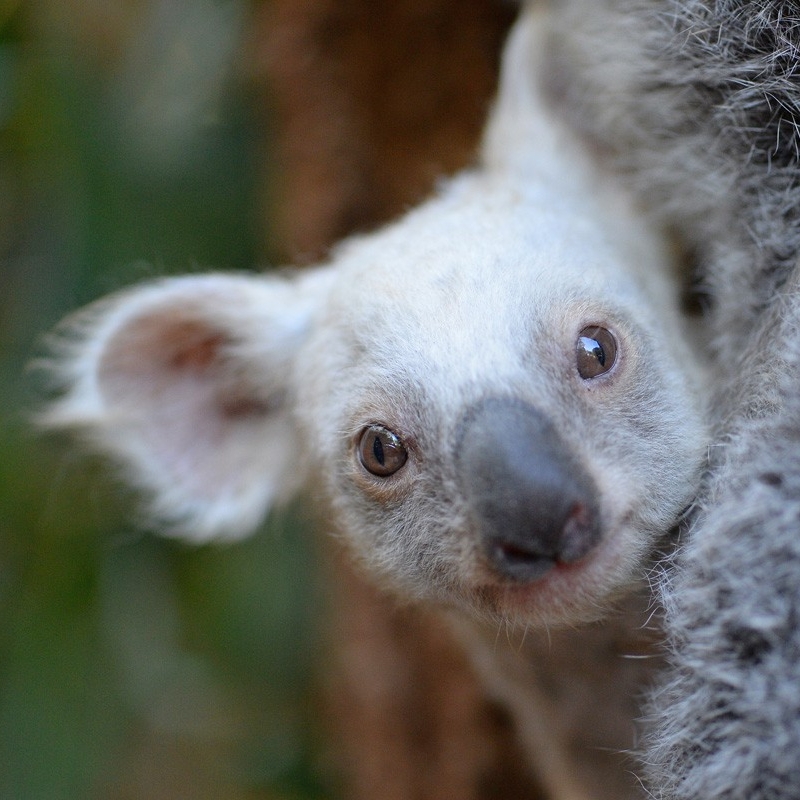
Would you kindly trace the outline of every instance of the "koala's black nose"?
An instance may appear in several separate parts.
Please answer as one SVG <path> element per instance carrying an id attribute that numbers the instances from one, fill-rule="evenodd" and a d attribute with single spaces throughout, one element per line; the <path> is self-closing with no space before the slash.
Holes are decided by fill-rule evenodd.
<path id="1" fill-rule="evenodd" d="M 511 399 L 491 398 L 469 409 L 462 422 L 456 450 L 456 460 L 459 479 L 483 547 L 493 567 L 501 576 L 520 582 L 530 582 L 540 577 L 556 564 L 574 562 L 586 555 L 598 542 L 601 535 L 596 491 L 593 481 L 568 449 L 547 417 L 536 408 Z"/>

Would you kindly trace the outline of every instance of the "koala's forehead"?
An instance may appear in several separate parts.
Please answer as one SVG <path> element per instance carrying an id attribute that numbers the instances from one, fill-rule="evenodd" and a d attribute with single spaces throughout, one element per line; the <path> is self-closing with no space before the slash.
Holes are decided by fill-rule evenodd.
<path id="1" fill-rule="evenodd" d="M 480 395 L 522 393 L 530 403 L 558 401 L 574 368 L 575 339 L 581 327 L 610 317 L 635 322 L 647 312 L 640 293 L 633 286 L 629 267 L 598 230 L 573 212 L 519 198 L 511 191 L 497 196 L 476 183 L 455 196 L 447 195 L 423 206 L 383 231 L 345 245 L 332 264 L 335 274 L 303 360 L 301 386 L 305 406 L 326 429 L 345 432 L 368 420 L 400 416 L 408 411 L 425 414 L 428 423 L 439 425 Z"/>
<path id="2" fill-rule="evenodd" d="M 596 243 L 584 241 L 556 215 L 507 202 L 493 202 L 490 196 L 482 203 L 438 202 L 418 210 L 398 224 L 351 246 L 337 264 L 340 272 L 330 299 L 325 329 L 336 328 L 354 355 L 360 353 L 376 361 L 383 354 L 394 360 L 401 353 L 434 362 L 443 359 L 473 369 L 476 360 L 493 362 L 496 371 L 516 348 L 524 350 L 531 339 L 543 342 L 560 335 L 561 329 L 588 304 L 600 304 L 615 282 Z"/>

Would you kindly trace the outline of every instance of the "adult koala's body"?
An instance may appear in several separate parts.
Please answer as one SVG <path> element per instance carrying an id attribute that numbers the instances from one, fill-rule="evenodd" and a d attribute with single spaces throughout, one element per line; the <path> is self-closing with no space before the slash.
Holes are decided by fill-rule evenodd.
<path id="1" fill-rule="evenodd" d="M 670 678 L 653 700 L 654 725 L 647 755 L 653 792 L 659 798 L 796 798 L 800 793 L 800 416 L 800 304 L 798 300 L 800 222 L 800 3 L 765 0 L 746 2 L 678 0 L 579 2 L 559 3 L 551 53 L 562 67 L 560 87 L 572 120 L 610 155 L 659 221 L 678 235 L 695 258 L 697 275 L 709 297 L 708 317 L 720 380 L 715 406 L 716 442 L 711 451 L 711 467 L 692 532 L 662 588 L 674 651 Z"/>
<path id="2" fill-rule="evenodd" d="M 479 166 L 448 182 L 433 199 L 379 232 L 344 243 L 328 264 L 289 276 L 193 276 L 146 285 L 105 300 L 70 322 L 62 339 L 64 395 L 46 415 L 50 425 L 75 427 L 126 467 L 131 480 L 152 494 L 154 515 L 173 531 L 198 539 L 245 534 L 255 526 L 273 503 L 306 486 L 332 510 L 335 526 L 375 577 L 406 599 L 432 604 L 454 617 L 490 689 L 510 704 L 549 797 L 555 798 L 623 797 L 635 794 L 615 751 L 632 746 L 633 700 L 617 727 L 619 700 L 646 670 L 621 658 L 636 653 L 647 613 L 647 575 L 652 559 L 696 490 L 706 442 L 698 361 L 687 340 L 661 244 L 540 100 L 541 30 L 538 15 L 527 9 L 509 40 L 499 96 L 488 127 Z M 562 650 L 584 657 L 582 684 L 596 688 L 589 696 L 569 696 L 570 681 L 552 671 Z M 504 626 L 527 658 L 508 656 L 495 642 Z M 552 656 L 545 628 L 606 621 L 603 626 L 554 634 Z M 584 731 L 559 725 L 561 703 L 567 716 L 584 719 Z"/>

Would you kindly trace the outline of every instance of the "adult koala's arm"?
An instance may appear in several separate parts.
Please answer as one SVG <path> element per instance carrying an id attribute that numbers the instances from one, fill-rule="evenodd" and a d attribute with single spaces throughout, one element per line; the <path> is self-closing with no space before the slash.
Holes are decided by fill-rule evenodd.
<path id="1" fill-rule="evenodd" d="M 645 754 L 653 796 L 666 800 L 797 798 L 800 785 L 800 349 L 800 299 L 797 295 L 800 214 L 800 6 L 780 0 L 607 0 L 565 0 L 557 5 L 552 92 L 575 126 L 607 156 L 657 220 L 676 234 L 694 258 L 696 275 L 711 300 L 706 323 L 713 339 L 712 357 L 720 378 L 710 469 L 694 525 L 662 585 L 667 628 L 672 644 L 672 671 L 651 703 L 653 723 Z"/>
<path id="2" fill-rule="evenodd" d="M 654 796 L 666 800 L 717 800 L 738 798 L 779 800 L 797 797 L 800 780 L 800 491 L 800 268 L 773 307 L 742 361 L 742 382 L 729 386 L 735 409 L 724 440 L 711 454 L 713 467 L 701 513 L 663 586 L 667 628 L 672 644 L 672 665 L 667 681 L 651 702 L 653 724 L 647 744 L 647 769 Z"/>

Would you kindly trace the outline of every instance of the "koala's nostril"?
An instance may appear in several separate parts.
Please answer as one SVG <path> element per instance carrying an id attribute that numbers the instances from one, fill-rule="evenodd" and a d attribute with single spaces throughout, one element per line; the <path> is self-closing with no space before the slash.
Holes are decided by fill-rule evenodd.
<path id="1" fill-rule="evenodd" d="M 491 563 L 504 574 L 516 580 L 526 582 L 535 580 L 547 573 L 556 563 L 554 559 L 515 543 L 500 539 L 498 540 L 490 540 L 487 547 L 487 552 Z"/>
<path id="2" fill-rule="evenodd" d="M 532 521 L 528 530 L 521 537 L 518 531 L 511 529 L 504 535 L 489 537 L 485 548 L 492 565 L 505 576 L 517 581 L 530 582 L 541 577 L 557 564 L 568 564 L 579 560 L 591 550 L 596 541 L 596 523 L 586 505 L 576 502 L 568 510 L 559 535 L 557 522 L 553 527 L 554 536 L 542 530 L 541 526 Z M 552 542 L 552 550 L 546 543 Z"/>
<path id="3" fill-rule="evenodd" d="M 561 536 L 561 545 L 559 555 L 559 560 L 564 563 L 570 563 L 578 560 L 587 554 L 594 543 L 594 530 L 597 523 L 588 507 L 581 503 L 575 503 L 568 513 Z"/>
<path id="4" fill-rule="evenodd" d="M 497 398 L 485 401 L 469 410 L 464 419 L 456 450 L 458 473 L 475 532 L 493 568 L 504 578 L 524 582 L 536 580 L 557 564 L 572 563 L 586 556 L 598 542 L 601 534 L 595 485 L 578 459 L 574 457 L 547 417 L 537 409 L 517 401 Z"/>

